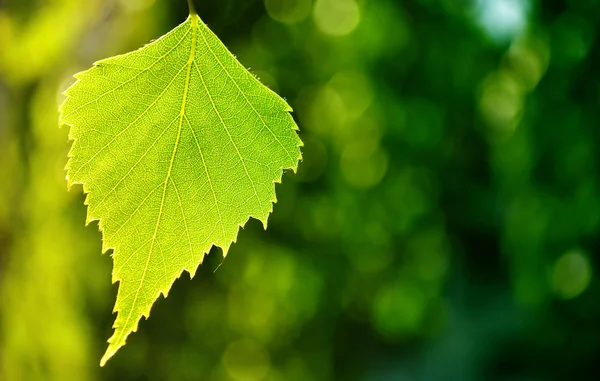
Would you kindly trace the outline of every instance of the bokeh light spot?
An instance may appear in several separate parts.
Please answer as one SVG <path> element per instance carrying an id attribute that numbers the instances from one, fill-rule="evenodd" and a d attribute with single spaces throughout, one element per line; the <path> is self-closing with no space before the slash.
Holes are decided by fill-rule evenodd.
<path id="1" fill-rule="evenodd" d="M 521 39 L 512 44 L 507 55 L 507 60 L 511 69 L 518 77 L 525 87 L 530 91 L 534 89 L 545 73 L 549 60 L 549 50 L 546 42 L 539 38 L 529 36 L 529 37 Z"/>
<path id="2" fill-rule="evenodd" d="M 262 345 L 253 340 L 245 339 L 230 344 L 225 351 L 223 357 L 223 363 L 229 375 L 234 379 L 238 381 L 260 381 L 270 372 L 270 359 L 268 354 Z"/>
<path id="3" fill-rule="evenodd" d="M 504 42 L 512 39 L 522 33 L 527 24 L 530 5 L 528 0 L 478 0 L 477 16 L 479 24 L 492 39 L 498 42 Z"/>
<path id="4" fill-rule="evenodd" d="M 143 10 L 147 8 L 152 5 L 155 1 L 156 0 L 120 0 L 119 2 L 121 6 L 123 6 L 124 9 L 129 12 L 135 12 Z"/>
<path id="5" fill-rule="evenodd" d="M 372 188 L 380 182 L 386 173 L 388 166 L 388 158 L 384 151 L 379 146 L 377 142 L 371 142 L 367 140 L 357 140 L 346 147 L 343 152 L 341 158 L 341 171 L 346 181 L 351 185 L 357 188 L 364 189 Z"/>
<path id="6" fill-rule="evenodd" d="M 379 291 L 375 297 L 372 309 L 372 316 L 375 327 L 385 336 L 391 338 L 397 338 L 417 331 L 421 324 L 426 305 L 426 298 L 418 287 L 407 283 L 405 284 L 394 282 L 385 286 Z"/>
<path id="7" fill-rule="evenodd" d="M 592 272 L 590 264 L 586 256 L 580 250 L 573 250 L 560 257 L 555 263 L 552 276 L 552 285 L 555 292 L 558 296 L 564 299 L 571 299 L 581 294 L 588 286 L 591 280 Z"/>
<path id="8" fill-rule="evenodd" d="M 317 0 L 313 12 L 313 16 L 315 23 L 320 31 L 325 34 L 335 36 L 342 36 L 347 35 L 354 31 L 360 21 L 360 9 L 355 0 Z"/>
<path id="9" fill-rule="evenodd" d="M 294 24 L 303 21 L 310 13 L 312 5 L 310 0 L 265 0 L 265 7 L 270 17 L 275 20 L 287 24 Z"/>
<path id="10" fill-rule="evenodd" d="M 318 134 L 330 134 L 340 129 L 345 123 L 347 119 L 348 111 L 340 94 L 333 86 L 326 84 L 314 93 L 310 95 L 309 105 L 310 103 L 309 116 L 310 120 L 305 125 L 306 128 Z"/>
<path id="11" fill-rule="evenodd" d="M 374 96 L 371 84 L 367 76 L 361 72 L 355 71 L 338 72 L 329 83 L 337 92 L 340 96 L 347 110 L 347 117 L 351 119 L 355 119 L 359 117 L 368 109 L 372 102 Z"/>
<path id="12" fill-rule="evenodd" d="M 502 71 L 491 75 L 484 81 L 482 94 L 480 100 L 479 105 L 481 113 L 492 133 L 504 138 L 511 136 L 514 132 L 517 125 L 520 120 L 524 103 L 524 96 L 525 90 L 519 80 L 509 71 Z"/>

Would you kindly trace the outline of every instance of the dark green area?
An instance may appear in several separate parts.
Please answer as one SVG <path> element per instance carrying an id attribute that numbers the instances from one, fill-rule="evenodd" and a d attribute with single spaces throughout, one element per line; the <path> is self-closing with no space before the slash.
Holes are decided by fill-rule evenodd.
<path id="1" fill-rule="evenodd" d="M 184 0 L 128 1 L 0 0 L 0 380 L 349 380 L 460 380 L 595 380 L 600 373 L 600 284 L 597 277 L 600 222 L 599 131 L 600 81 L 600 2 L 593 0 L 550 1 L 388 0 L 264 0 L 195 1 L 199 15 L 248 68 L 292 104 L 305 146 L 299 172 L 285 174 L 267 232 L 256 220 L 245 226 L 224 262 L 220 252 L 214 249 L 191 282 L 186 274 L 176 282 L 167 299 L 160 299 L 122 350 L 102 369 L 97 365 L 111 331 L 116 284 L 110 287 L 110 257 L 100 255 L 100 236 L 94 223 L 84 228 L 85 209 L 80 187 L 66 194 L 64 176 L 68 130 L 56 128 L 57 107 L 71 75 L 98 59 L 132 50 L 183 22 L 188 7 Z"/>

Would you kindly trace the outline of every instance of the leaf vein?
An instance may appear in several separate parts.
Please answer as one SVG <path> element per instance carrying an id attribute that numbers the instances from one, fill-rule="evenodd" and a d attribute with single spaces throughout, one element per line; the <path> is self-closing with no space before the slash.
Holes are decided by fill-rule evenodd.
<path id="1" fill-rule="evenodd" d="M 212 96 L 211 95 L 200 71 L 196 63 L 194 61 L 194 65 L 200 77 L 201 81 L 211 103 L 213 108 L 225 130 L 228 136 L 230 141 L 234 147 L 242 165 L 246 175 L 250 181 L 254 192 L 254 195 L 257 199 L 259 203 L 259 206 L 262 210 L 262 202 L 259 197 L 254 182 L 250 176 L 247 167 L 241 154 L 235 142 L 232 137 L 226 124 L 217 108 Z"/>
<path id="2" fill-rule="evenodd" d="M 262 123 L 276 140 L 286 153 L 291 160 L 296 161 L 289 152 L 284 146 L 281 142 L 278 137 L 268 126 L 261 115 L 247 97 L 244 91 L 242 90 L 237 82 L 230 74 L 216 54 L 215 54 L 210 45 L 206 39 L 203 32 L 201 35 L 207 48 L 226 74 L 232 81 L 239 91 L 244 98 L 247 104 L 251 107 L 254 112 L 259 118 Z"/>

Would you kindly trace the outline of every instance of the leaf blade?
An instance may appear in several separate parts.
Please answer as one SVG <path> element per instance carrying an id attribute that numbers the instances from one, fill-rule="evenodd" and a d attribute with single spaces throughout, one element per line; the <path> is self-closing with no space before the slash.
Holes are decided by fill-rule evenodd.
<path id="1" fill-rule="evenodd" d="M 190 16 L 186 21 L 164 36 L 136 51 L 100 61 L 90 69 L 77 75 L 78 81 L 66 91 L 67 98 L 61 107 L 59 123 L 71 125 L 69 137 L 73 142 L 67 166 L 68 185 L 83 183 L 88 209 L 87 221 L 98 220 L 103 236 L 103 252 L 113 248 L 113 283 L 119 281 L 119 289 L 114 310 L 117 314 L 108 348 L 101 361 L 101 366 L 124 345 L 129 334 L 136 331 L 141 317 L 148 317 L 153 302 L 162 294 L 166 296 L 173 282 L 185 271 L 194 274 L 203 257 L 213 245 L 221 247 L 225 255 L 231 243 L 235 242 L 239 228 L 251 217 L 261 220 L 265 226 L 275 198 L 274 183 L 280 182 L 283 168 L 296 170 L 302 144 L 296 133 L 297 127 L 289 113 L 291 109 L 287 103 L 248 73 L 196 14 Z"/>

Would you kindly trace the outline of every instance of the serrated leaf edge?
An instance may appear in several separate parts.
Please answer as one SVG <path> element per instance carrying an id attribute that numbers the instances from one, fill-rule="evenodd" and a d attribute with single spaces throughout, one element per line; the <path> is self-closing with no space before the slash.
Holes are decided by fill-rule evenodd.
<path id="1" fill-rule="evenodd" d="M 63 107 L 70 97 L 69 92 L 80 80 L 81 75 L 88 72 L 94 68 L 102 65 L 104 59 L 93 63 L 92 68 L 77 73 L 73 76 L 76 80 L 62 94 L 66 96 L 59 108 L 59 127 L 65 125 L 69 127 L 68 141 L 72 142 L 67 156 L 68 160 L 65 166 L 68 191 L 74 185 L 82 185 L 85 196 L 84 203 L 87 207 L 86 220 L 86 226 L 94 221 L 98 221 L 98 229 L 102 236 L 102 244 L 101 253 L 103 254 L 112 249 L 111 258 L 119 248 L 104 245 L 103 219 L 91 215 L 89 204 L 89 189 L 84 181 L 72 181 L 68 175 L 70 169 L 70 160 L 73 156 L 73 147 L 78 139 L 71 134 L 73 124 L 64 122 L 64 112 Z M 175 281 L 186 271 L 190 274 L 190 279 L 194 277 L 205 256 L 209 253 L 213 246 L 221 248 L 225 259 L 231 244 L 236 243 L 240 231 L 252 217 L 261 221 L 265 230 L 267 229 L 268 217 L 273 211 L 274 205 L 277 201 L 275 189 L 275 184 L 280 184 L 285 170 L 290 169 L 295 173 L 297 172 L 298 164 L 302 159 L 302 153 L 299 149 L 299 156 L 294 166 L 290 167 L 280 167 L 279 178 L 273 180 L 273 198 L 268 201 L 268 210 L 264 217 L 248 216 L 244 222 L 239 223 L 234 236 L 224 247 L 212 242 L 206 252 L 202 253 L 199 263 L 193 269 L 183 268 L 180 273 L 176 276 Z M 120 338 L 121 343 L 112 345 L 114 334 L 108 340 L 109 345 L 100 362 L 100 366 L 104 366 L 109 359 L 124 345 L 129 334 L 137 331 L 142 317 L 149 319 L 151 308 L 161 295 L 167 297 L 173 282 L 168 289 L 158 291 L 153 302 L 134 323 L 132 329 L 123 333 Z M 133 54 L 148 45 L 165 38 L 177 28 L 131 52 L 111 57 L 112 58 Z M 191 21 L 196 35 L 198 24 L 202 22 L 198 15 L 190 15 L 181 25 Z M 114 275 L 114 264 L 111 279 L 112 284 L 122 281 Z M 283 112 L 294 112 L 284 99 L 287 107 Z M 115 303 L 113 314 L 122 312 Z M 294 121 L 292 129 L 297 132 L 299 128 Z M 305 146 L 299 138 L 297 148 Z M 116 331 L 120 326 L 116 326 L 116 320 L 112 327 Z M 189 78 L 186 82 L 186 90 L 189 83 Z M 227 52 L 235 58 L 228 49 Z M 269 91 L 274 91 L 263 85 Z M 192 56 L 189 66 L 191 69 Z"/>

